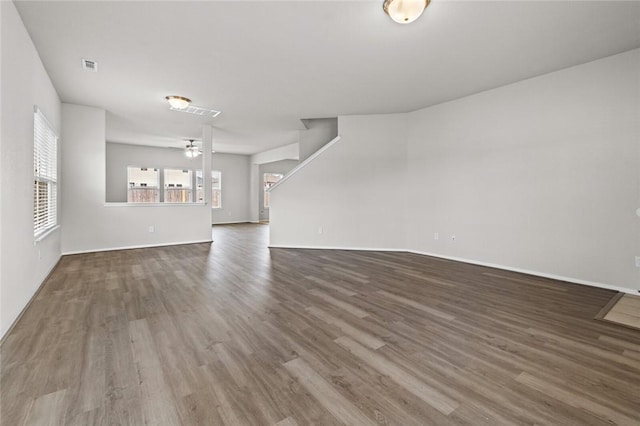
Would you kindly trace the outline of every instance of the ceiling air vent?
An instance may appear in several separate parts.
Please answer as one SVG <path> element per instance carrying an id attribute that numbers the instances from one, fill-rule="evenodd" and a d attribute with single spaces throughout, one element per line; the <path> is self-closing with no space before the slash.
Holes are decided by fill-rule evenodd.
<path id="1" fill-rule="evenodd" d="M 220 114 L 220 111 L 194 106 L 188 106 L 184 108 L 178 108 L 170 107 L 170 110 L 175 111 L 183 112 L 197 115 L 202 116 L 209 116 L 215 118 Z"/>
<path id="2" fill-rule="evenodd" d="M 97 72 L 98 70 L 98 66 L 97 62 L 90 60 L 86 59 L 82 59 L 82 65 L 83 69 L 88 70 L 93 72 Z"/>

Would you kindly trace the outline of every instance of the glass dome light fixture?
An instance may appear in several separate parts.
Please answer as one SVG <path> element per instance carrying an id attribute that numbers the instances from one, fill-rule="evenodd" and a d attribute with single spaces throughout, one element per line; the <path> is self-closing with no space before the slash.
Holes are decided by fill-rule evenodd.
<path id="1" fill-rule="evenodd" d="M 403 24 L 407 24 L 412 22 L 419 18 L 430 3 L 431 0 L 385 0 L 383 4 L 383 11 L 394 21 Z"/>
<path id="2" fill-rule="evenodd" d="M 193 139 L 189 139 L 189 144 L 186 146 L 185 151 L 185 156 L 192 159 L 198 157 L 201 153 L 198 147 L 194 145 L 194 141 Z"/>
<path id="3" fill-rule="evenodd" d="M 170 95 L 165 97 L 171 107 L 177 109 L 183 109 L 187 108 L 190 104 L 191 100 L 185 97 L 181 96 L 174 95 Z"/>

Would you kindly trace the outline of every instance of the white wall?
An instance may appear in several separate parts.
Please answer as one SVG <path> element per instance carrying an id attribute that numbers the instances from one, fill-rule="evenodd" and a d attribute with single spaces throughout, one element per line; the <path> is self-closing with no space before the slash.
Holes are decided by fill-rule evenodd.
<path id="1" fill-rule="evenodd" d="M 308 119 L 303 121 L 308 130 L 300 130 L 299 151 L 299 160 L 302 161 L 332 140 L 338 135 L 337 118 L 325 118 L 323 119 Z"/>
<path id="2" fill-rule="evenodd" d="M 261 164 L 283 160 L 298 160 L 300 156 L 300 152 L 299 151 L 300 147 L 299 143 L 292 143 L 294 144 L 289 144 L 258 153 L 252 155 L 250 160 L 252 164 Z"/>
<path id="3" fill-rule="evenodd" d="M 337 118 L 341 140 L 302 169 L 293 177 L 271 192 L 270 242 L 272 246 L 376 248 L 381 249 L 394 249 L 406 247 L 405 235 L 406 191 L 401 183 L 406 181 L 406 114 L 391 115 L 349 116 Z"/>
<path id="4" fill-rule="evenodd" d="M 285 175 L 287 173 L 296 166 L 297 166 L 299 162 L 294 160 L 283 160 L 275 162 L 262 164 L 259 167 L 259 172 L 256 180 L 252 181 L 252 185 L 256 185 L 258 189 L 257 191 L 259 198 L 259 220 L 269 220 L 269 208 L 264 207 L 264 173 L 277 173 Z"/>
<path id="5" fill-rule="evenodd" d="M 63 206 L 63 219 L 62 252 L 68 253 L 105 250 L 120 248 L 207 241 L 211 241 L 211 212 L 210 205 L 199 204 L 179 205 L 148 205 L 140 206 L 105 204 L 105 179 L 106 173 L 105 111 L 98 108 L 69 104 L 62 104 L 63 145 L 62 150 Z M 211 138 L 203 140 L 203 152 L 211 149 Z M 210 172 L 210 159 L 204 158 L 204 175 Z M 205 181 L 206 191 L 210 191 L 211 185 Z M 149 226 L 154 226 L 155 232 L 149 232 Z"/>
<path id="6" fill-rule="evenodd" d="M 213 209 L 212 222 L 214 224 L 244 222 L 251 221 L 250 214 L 250 156 L 246 155 L 214 153 L 212 169 L 222 171 L 222 207 L 219 209 Z"/>
<path id="7" fill-rule="evenodd" d="M 4 136 L 3 131 L 2 116 L 2 99 L 4 99 L 2 95 L 4 86 L 3 79 L 2 64 L 4 59 L 2 53 L 4 50 L 2 47 L 2 40 L 7 40 L 3 37 L 2 28 L 6 27 L 3 16 L 6 13 L 3 13 L 4 8 L 0 6 L 0 189 L 5 181 L 3 170 L 4 170 L 2 158 L 4 158 L 3 142 Z M 4 321 L 2 305 L 2 297 L 3 279 L 2 281 L 3 270 L 2 266 L 3 260 L 2 241 L 4 241 L 3 236 L 3 212 L 2 192 L 0 190 L 0 340 L 6 333 L 3 325 Z"/>
<path id="8" fill-rule="evenodd" d="M 0 170 L 0 180 L 2 187 L 0 198 L 0 227 L 1 231 L 0 246 L 0 337 L 4 335 L 18 316 L 60 257 L 60 229 L 55 231 L 35 245 L 33 235 L 33 119 L 34 105 L 38 106 L 60 136 L 60 100 L 43 66 L 36 50 L 12 2 L 2 1 L 0 5 L 1 79 Z"/>
<path id="9" fill-rule="evenodd" d="M 260 188 L 256 185 L 250 184 L 249 193 L 249 221 L 255 223 L 259 223 L 259 212 L 260 206 L 259 202 L 260 196 Z M 249 167 L 250 168 L 249 175 L 249 182 L 255 182 L 259 181 L 259 165 L 257 164 L 251 163 Z"/>
<path id="10" fill-rule="evenodd" d="M 397 248 L 562 278 L 573 281 L 634 291 L 640 289 L 640 270 L 634 266 L 634 256 L 640 255 L 640 219 L 634 211 L 640 207 L 640 49 L 607 58 L 407 114 L 375 116 L 338 117 L 339 134 L 344 138 L 295 175 L 271 192 L 271 245 L 292 247 Z M 378 190 L 389 198 L 383 205 Z"/>
<path id="11" fill-rule="evenodd" d="M 265 218 L 265 212 L 263 206 L 263 194 L 261 164 L 273 164 L 282 161 L 294 161 L 297 163 L 300 156 L 300 143 L 295 143 L 275 148 L 255 154 L 250 157 L 249 182 L 250 182 L 249 197 L 249 221 L 255 223 Z M 268 219 L 268 211 L 266 217 Z"/>
<path id="12" fill-rule="evenodd" d="M 199 156 L 193 159 L 187 158 L 184 154 L 184 150 L 176 148 L 166 148 L 106 142 L 106 202 L 127 202 L 127 193 L 128 189 L 127 174 L 128 166 L 146 167 L 163 169 L 172 168 L 194 170 L 202 170 L 204 156 Z"/>
<path id="13" fill-rule="evenodd" d="M 640 50 L 629 52 L 528 80 L 409 114 L 408 150 L 409 174 L 408 247 L 413 250 L 621 287 L 640 289 L 640 270 L 634 266 L 634 255 L 640 255 L 640 219 L 633 213 L 640 205 L 640 131 Z M 434 232 L 439 232 L 440 240 L 434 240 Z"/>

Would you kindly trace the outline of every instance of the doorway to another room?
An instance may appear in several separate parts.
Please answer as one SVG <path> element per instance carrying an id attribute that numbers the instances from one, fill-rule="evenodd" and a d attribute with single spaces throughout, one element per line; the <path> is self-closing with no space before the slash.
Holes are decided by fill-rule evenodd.
<path id="1" fill-rule="evenodd" d="M 268 190 L 285 176 L 281 173 L 265 172 L 267 173 L 263 173 L 263 188 L 261 200 L 261 206 L 260 213 L 259 217 L 260 223 L 269 224 L 270 197 Z"/>

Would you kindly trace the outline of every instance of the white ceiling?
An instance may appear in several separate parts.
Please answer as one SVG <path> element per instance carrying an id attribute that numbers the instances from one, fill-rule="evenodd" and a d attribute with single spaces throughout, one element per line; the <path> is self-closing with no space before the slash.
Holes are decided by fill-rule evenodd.
<path id="1" fill-rule="evenodd" d="M 99 106 L 108 110 L 107 135 L 108 141 L 182 147 L 182 138 L 200 138 L 202 123 L 214 124 L 214 149 L 219 152 L 253 153 L 298 141 L 299 130 L 304 128 L 299 119 L 355 114 L 405 112 L 640 47 L 640 2 L 501 1 L 497 2 L 434 0 L 419 20 L 410 25 L 397 25 L 382 12 L 382 1 L 223 1 L 38 2 L 34 1 L 15 2 L 63 102 Z M 197 105 L 223 111 L 220 116 L 212 120 L 169 110 L 163 96 L 172 94 L 187 96 Z M 81 57 L 99 62 L 99 72 L 95 74 L 81 69 Z"/>

